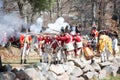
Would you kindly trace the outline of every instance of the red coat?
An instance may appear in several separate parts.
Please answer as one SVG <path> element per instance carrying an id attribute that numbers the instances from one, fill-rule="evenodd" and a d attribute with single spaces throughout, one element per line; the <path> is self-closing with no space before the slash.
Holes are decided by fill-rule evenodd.
<path id="1" fill-rule="evenodd" d="M 47 44 L 50 44 L 52 41 L 50 37 L 51 36 L 46 36 L 48 37 L 44 38 L 45 42 L 43 43 Z"/>
<path id="2" fill-rule="evenodd" d="M 33 38 L 29 35 L 25 36 L 23 33 L 20 37 L 20 43 L 22 48 L 24 44 L 24 41 L 27 41 L 27 43 L 31 43 L 32 39 Z"/>
<path id="3" fill-rule="evenodd" d="M 58 43 L 56 42 L 55 41 L 52 45 L 52 48 L 55 49 L 58 47 Z"/>
<path id="4" fill-rule="evenodd" d="M 28 39 L 28 43 L 31 43 L 32 39 L 33 38 L 29 35 L 27 35 L 26 38 Z"/>
<path id="5" fill-rule="evenodd" d="M 26 35 L 22 34 L 20 36 L 20 43 L 21 45 L 24 41 L 25 36 Z"/>
<path id="6" fill-rule="evenodd" d="M 38 36 L 38 41 L 43 41 L 44 39 L 43 35 L 42 37 L 41 35 L 39 38 Z"/>
<path id="7" fill-rule="evenodd" d="M 60 39 L 66 43 L 66 44 L 69 43 L 73 42 L 73 38 L 74 40 L 73 36 L 67 33 L 66 35 L 60 38 Z"/>
<path id="8" fill-rule="evenodd" d="M 59 45 L 60 39 L 60 37 L 58 36 L 56 37 L 54 37 L 52 41 L 52 48 L 55 49 L 59 46 L 61 45 Z"/>
<path id="9" fill-rule="evenodd" d="M 44 41 L 44 36 L 41 36 L 37 37 L 37 40 L 38 44 L 41 44 L 41 41 Z"/>
<path id="10" fill-rule="evenodd" d="M 98 38 L 98 33 L 100 33 L 96 30 L 92 30 L 91 34 L 94 34 L 96 38 L 97 36 Z"/>
<path id="11" fill-rule="evenodd" d="M 57 36 L 56 39 L 59 43 L 62 47 L 64 44 L 64 40 L 63 40 L 60 38 L 64 36 L 61 35 L 59 36 Z"/>
<path id="12" fill-rule="evenodd" d="M 75 42 L 81 42 L 82 40 L 82 36 L 76 35 L 74 38 Z"/>
<path id="13" fill-rule="evenodd" d="M 44 36 L 38 36 L 37 38 L 38 48 L 43 48 L 43 46 Z"/>

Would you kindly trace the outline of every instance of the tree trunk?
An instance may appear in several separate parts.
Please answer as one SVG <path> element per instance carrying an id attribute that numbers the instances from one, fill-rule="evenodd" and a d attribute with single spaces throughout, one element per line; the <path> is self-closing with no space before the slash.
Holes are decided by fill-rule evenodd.
<path id="1" fill-rule="evenodd" d="M 57 12 L 57 17 L 60 17 L 62 15 L 61 10 L 61 0 L 57 0 L 57 10 L 58 14 Z"/>
<path id="2" fill-rule="evenodd" d="M 95 12 L 96 14 L 95 9 L 96 5 L 95 4 L 95 0 L 91 0 L 92 4 L 92 23 L 95 22 Z"/>
<path id="3" fill-rule="evenodd" d="M 50 0 L 49 0 L 49 4 L 50 10 L 49 9 L 50 16 L 50 20 L 52 23 L 52 9 L 51 5 Z"/>
<path id="4" fill-rule="evenodd" d="M 114 13 L 117 13 L 116 6 L 116 1 L 117 0 L 113 1 L 114 5 Z"/>
<path id="5" fill-rule="evenodd" d="M 104 12 L 105 5 L 104 4 L 104 0 L 101 0 L 99 3 L 99 10 L 98 15 L 99 13 L 98 22 L 98 30 L 104 29 L 105 28 L 104 23 L 104 18 L 105 10 Z"/>
<path id="6" fill-rule="evenodd" d="M 18 0 L 17 2 L 19 9 L 20 15 L 23 16 L 22 7 L 23 9 L 23 1 L 22 0 Z"/>
<path id="7" fill-rule="evenodd" d="M 101 10 L 101 2 L 99 2 L 99 6 L 98 19 L 98 30 L 102 29 L 101 28 L 101 13 L 102 15 Z"/>

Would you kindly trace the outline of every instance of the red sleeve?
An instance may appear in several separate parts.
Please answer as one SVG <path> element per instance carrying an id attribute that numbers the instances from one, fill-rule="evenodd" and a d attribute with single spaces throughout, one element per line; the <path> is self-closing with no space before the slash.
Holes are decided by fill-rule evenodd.
<path id="1" fill-rule="evenodd" d="M 42 42 L 45 38 L 42 36 L 42 38 L 41 36 Z"/>
<path id="2" fill-rule="evenodd" d="M 45 41 L 45 43 L 51 43 L 51 39 L 50 38 L 46 38 Z"/>
<path id="3" fill-rule="evenodd" d="M 67 37 L 65 36 L 60 38 L 63 42 L 63 40 L 67 40 Z"/>
<path id="4" fill-rule="evenodd" d="M 44 41 L 43 36 L 39 37 L 38 36 L 38 41 L 43 41 L 43 39 Z"/>
<path id="5" fill-rule="evenodd" d="M 73 41 L 76 41 L 76 37 L 77 36 L 73 37 Z"/>
<path id="6" fill-rule="evenodd" d="M 24 35 L 21 35 L 20 38 L 20 43 L 22 43 L 24 39 Z"/>
<path id="7" fill-rule="evenodd" d="M 98 37 L 98 31 L 97 31 L 95 36 Z"/>
<path id="8" fill-rule="evenodd" d="M 55 36 L 55 40 L 60 41 L 60 37 L 58 35 L 56 38 Z"/>
<path id="9" fill-rule="evenodd" d="M 32 39 L 31 35 L 30 37 L 29 35 L 29 41 L 33 40 Z"/>

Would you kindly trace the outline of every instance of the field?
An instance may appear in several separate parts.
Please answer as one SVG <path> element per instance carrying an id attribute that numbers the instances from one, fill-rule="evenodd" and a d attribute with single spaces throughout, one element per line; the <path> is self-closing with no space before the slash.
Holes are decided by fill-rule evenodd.
<path id="1" fill-rule="evenodd" d="M 27 63 L 29 64 L 20 64 L 20 49 L 13 47 L 9 47 L 11 48 L 0 48 L 0 54 L 2 61 L 3 65 L 8 64 L 12 65 L 12 67 L 19 67 L 27 65 L 31 65 L 40 61 L 40 57 L 38 56 L 36 52 L 31 52 L 29 53 L 28 62 Z"/>

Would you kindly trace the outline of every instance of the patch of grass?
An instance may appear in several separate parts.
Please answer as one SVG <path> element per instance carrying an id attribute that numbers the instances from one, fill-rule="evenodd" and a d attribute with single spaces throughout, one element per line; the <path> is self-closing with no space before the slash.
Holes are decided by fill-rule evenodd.
<path id="1" fill-rule="evenodd" d="M 13 65 L 13 67 L 18 65 L 19 67 L 20 61 L 20 56 L 19 58 L 13 59 L 3 59 L 2 62 L 4 64 L 8 64 Z M 30 56 L 27 61 L 27 64 L 34 64 L 40 61 L 40 58 L 35 56 L 36 57 L 32 57 Z"/>
<path id="2" fill-rule="evenodd" d="M 120 76 L 114 76 L 116 77 L 112 76 L 111 77 L 103 79 L 101 80 L 120 80 Z"/>

